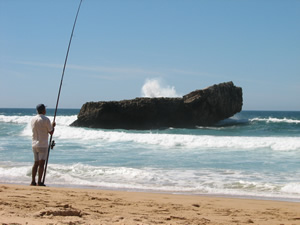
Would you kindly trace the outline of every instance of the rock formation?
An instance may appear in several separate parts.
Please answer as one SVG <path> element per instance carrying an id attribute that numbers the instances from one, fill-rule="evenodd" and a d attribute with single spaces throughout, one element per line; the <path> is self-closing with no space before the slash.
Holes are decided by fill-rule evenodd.
<path id="1" fill-rule="evenodd" d="M 243 102 L 242 93 L 242 88 L 236 86 L 231 82 L 226 82 L 203 89 L 194 91 L 180 98 L 138 98 L 130 100 L 114 101 L 89 102 L 84 104 L 81 109 L 77 120 L 72 123 L 71 126 L 111 129 L 162 129 L 171 127 L 176 128 L 194 128 L 197 126 L 209 126 L 213 125 L 219 121 L 228 118 L 241 111 Z"/>

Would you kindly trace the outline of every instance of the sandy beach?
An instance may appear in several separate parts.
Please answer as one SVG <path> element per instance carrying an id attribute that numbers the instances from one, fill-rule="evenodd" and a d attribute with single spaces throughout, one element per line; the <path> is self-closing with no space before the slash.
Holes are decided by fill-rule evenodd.
<path id="1" fill-rule="evenodd" d="M 217 197 L 195 196 L 133 192 L 70 188 L 40 187 L 0 184 L 0 224 L 137 224 L 141 225 L 152 224 L 190 224 L 213 225 L 242 224 L 289 225 L 300 224 L 300 203 L 276 201 L 244 199 L 221 198 Z"/>

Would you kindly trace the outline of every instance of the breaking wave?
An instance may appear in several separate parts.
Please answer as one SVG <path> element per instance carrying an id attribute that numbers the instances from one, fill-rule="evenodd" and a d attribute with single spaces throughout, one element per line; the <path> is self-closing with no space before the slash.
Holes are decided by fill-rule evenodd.
<path id="1" fill-rule="evenodd" d="M 258 122 L 274 123 L 285 123 L 296 124 L 300 124 L 300 120 L 295 119 L 281 118 L 283 119 L 270 117 L 268 118 L 256 118 L 250 119 L 251 122 L 260 121 Z"/>

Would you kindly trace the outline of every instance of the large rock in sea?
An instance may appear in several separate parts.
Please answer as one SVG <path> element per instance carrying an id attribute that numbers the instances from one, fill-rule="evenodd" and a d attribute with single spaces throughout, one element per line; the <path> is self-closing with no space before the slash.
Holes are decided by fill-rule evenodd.
<path id="1" fill-rule="evenodd" d="M 243 102 L 242 93 L 242 88 L 236 86 L 231 82 L 226 82 L 203 89 L 194 91 L 180 98 L 138 98 L 130 100 L 90 102 L 84 104 L 81 109 L 77 120 L 72 123 L 71 126 L 111 129 L 135 129 L 139 130 L 154 129 L 162 129 L 171 127 L 176 128 L 194 128 L 198 126 L 211 126 L 215 124 L 219 121 L 228 118 L 241 111 Z"/>

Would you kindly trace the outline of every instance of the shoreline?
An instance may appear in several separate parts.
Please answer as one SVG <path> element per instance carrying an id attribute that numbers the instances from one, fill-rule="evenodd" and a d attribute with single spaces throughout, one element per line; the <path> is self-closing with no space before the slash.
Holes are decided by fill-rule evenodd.
<path id="1" fill-rule="evenodd" d="M 191 195 L 139 192 L 93 189 L 58 187 L 39 187 L 11 184 L 4 184 L 0 183 L 0 224 L 130 224 L 196 224 L 219 225 L 244 224 L 277 225 L 282 224 L 287 225 L 300 224 L 300 203 L 270 200 L 245 199 L 224 197 L 219 197 Z"/>
<path id="2" fill-rule="evenodd" d="M 78 189 L 96 190 L 111 191 L 116 191 L 132 193 L 147 193 L 160 194 L 175 195 L 192 196 L 209 197 L 237 199 L 248 200 L 255 200 L 272 201 L 289 202 L 300 203 L 300 198 L 286 197 L 263 196 L 253 195 L 243 195 L 239 194 L 235 195 L 231 194 L 223 194 L 211 193 L 213 194 L 203 193 L 182 192 L 162 191 L 147 189 L 137 189 L 119 188 L 95 186 L 81 185 L 61 185 L 53 184 L 47 185 L 48 184 L 45 185 L 49 188 L 55 188 Z M 8 185 L 14 185 L 27 186 L 30 184 L 20 183 L 12 183 L 4 182 L 0 181 L 0 186 L 1 184 Z"/>

